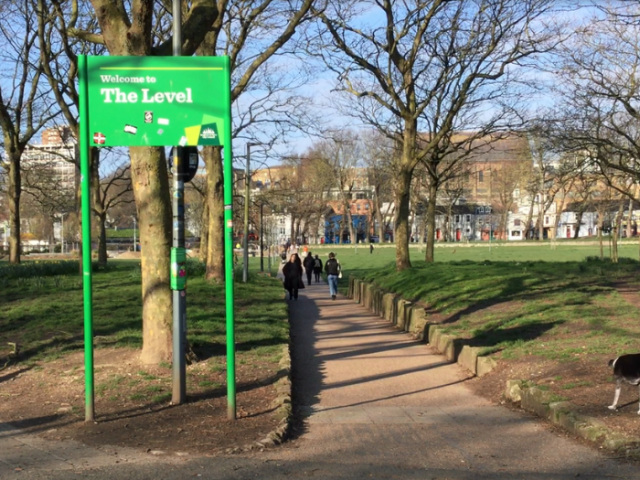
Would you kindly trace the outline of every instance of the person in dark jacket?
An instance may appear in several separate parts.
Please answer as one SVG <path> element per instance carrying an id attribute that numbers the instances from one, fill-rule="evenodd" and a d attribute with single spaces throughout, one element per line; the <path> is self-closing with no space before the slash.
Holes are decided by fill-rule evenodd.
<path id="1" fill-rule="evenodd" d="M 327 274 L 327 278 L 330 290 L 332 300 L 336 300 L 337 293 L 338 279 L 341 274 L 341 267 L 339 263 L 335 257 L 335 253 L 331 252 L 327 261 L 324 268 Z"/>
<path id="2" fill-rule="evenodd" d="M 311 285 L 311 281 L 313 272 L 314 264 L 314 259 L 311 253 L 312 252 L 308 252 L 306 257 L 304 259 L 303 264 L 307 278 L 307 285 Z"/>
<path id="3" fill-rule="evenodd" d="M 303 279 L 303 271 L 301 263 L 297 253 L 292 253 L 288 261 L 284 266 L 282 271 L 284 276 L 284 287 L 289 293 L 289 300 L 293 299 L 297 301 L 298 297 L 298 291 L 300 287 L 304 288 Z"/>
<path id="4" fill-rule="evenodd" d="M 323 263 L 321 259 L 319 259 L 318 255 L 315 255 L 314 262 L 313 270 L 316 283 L 320 283 L 320 278 L 322 271 Z"/>

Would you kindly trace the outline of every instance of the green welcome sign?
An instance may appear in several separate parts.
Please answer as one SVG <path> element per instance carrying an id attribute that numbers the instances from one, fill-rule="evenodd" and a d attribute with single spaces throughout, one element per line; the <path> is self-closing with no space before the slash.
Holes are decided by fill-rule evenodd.
<path id="1" fill-rule="evenodd" d="M 79 136 L 81 178 L 82 221 L 85 370 L 85 421 L 94 422 L 93 314 L 92 287 L 90 176 L 89 150 L 91 146 L 149 147 L 210 145 L 224 147 L 224 181 L 225 249 L 228 417 L 236 419 L 235 345 L 233 269 L 233 184 L 230 91 L 230 57 L 127 57 L 107 56 L 95 57 L 78 55 Z M 179 269 L 184 254 L 180 247 L 174 247 L 172 260 L 177 277 L 181 277 Z M 172 285 L 176 291 L 184 287 L 178 278 Z M 179 185 L 182 181 L 176 178 L 175 184 Z"/>
<path id="2" fill-rule="evenodd" d="M 206 145 L 219 146 L 224 145 L 224 130 L 229 127 L 230 83 L 227 57 L 149 57 L 89 56 L 87 60 L 87 75 L 89 114 L 89 139 L 92 146 L 191 146 Z"/>

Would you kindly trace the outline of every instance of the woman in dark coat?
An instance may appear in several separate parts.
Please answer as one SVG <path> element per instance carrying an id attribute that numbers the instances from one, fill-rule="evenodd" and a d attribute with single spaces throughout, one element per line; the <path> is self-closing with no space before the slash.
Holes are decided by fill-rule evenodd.
<path id="1" fill-rule="evenodd" d="M 318 255 L 315 255 L 314 261 L 314 265 L 313 270 L 315 278 L 316 283 L 320 283 L 320 278 L 323 266 L 323 263 L 321 259 L 319 259 Z"/>
<path id="2" fill-rule="evenodd" d="M 307 285 L 311 285 L 312 273 L 313 273 L 314 265 L 315 262 L 311 252 L 308 252 L 306 257 L 304 259 L 303 264 L 307 278 Z"/>
<path id="3" fill-rule="evenodd" d="M 292 253 L 288 261 L 284 266 L 282 271 L 284 276 L 284 287 L 289 293 L 289 299 L 298 300 L 298 290 L 300 287 L 304 288 L 303 280 L 303 271 L 301 263 L 297 253 Z"/>

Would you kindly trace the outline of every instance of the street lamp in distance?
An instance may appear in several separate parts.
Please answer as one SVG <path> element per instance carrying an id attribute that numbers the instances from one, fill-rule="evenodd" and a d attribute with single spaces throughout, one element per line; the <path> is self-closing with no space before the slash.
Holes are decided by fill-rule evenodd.
<path id="1" fill-rule="evenodd" d="M 246 143 L 246 168 L 245 179 L 244 220 L 243 265 L 243 283 L 247 283 L 248 279 L 248 239 L 249 217 L 250 186 L 251 181 L 250 168 L 250 155 L 252 146 L 260 146 L 263 144 L 257 143 Z"/>

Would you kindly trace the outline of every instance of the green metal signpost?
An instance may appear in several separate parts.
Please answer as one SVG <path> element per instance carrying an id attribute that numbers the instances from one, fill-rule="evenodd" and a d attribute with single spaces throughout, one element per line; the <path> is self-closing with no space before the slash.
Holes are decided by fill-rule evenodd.
<path id="1" fill-rule="evenodd" d="M 80 117 L 80 151 L 82 207 L 84 303 L 85 333 L 86 421 L 94 421 L 92 301 L 89 146 L 223 146 L 224 150 L 225 254 L 228 400 L 228 418 L 236 419 L 235 348 L 233 290 L 232 155 L 230 93 L 230 69 L 228 57 L 153 57 L 79 56 Z M 183 246 L 176 246 L 176 237 L 184 239 L 184 223 L 176 220 L 176 215 L 185 213 L 174 211 L 174 247 L 171 254 L 171 287 L 174 291 L 174 304 L 177 297 L 185 298 L 186 278 L 184 269 L 185 253 Z M 183 188 L 183 178 L 179 166 L 181 148 L 175 148 L 174 166 L 175 184 Z M 174 336 L 183 334 L 186 330 L 186 313 L 178 333 L 174 318 Z M 185 209 L 178 204 L 177 208 L 174 202 L 174 210 Z"/>

